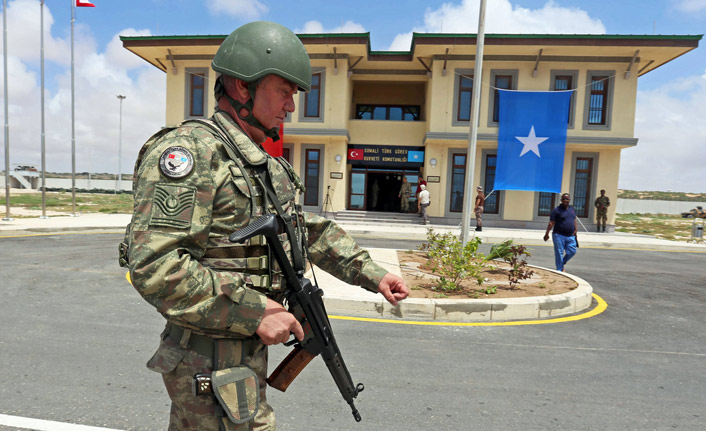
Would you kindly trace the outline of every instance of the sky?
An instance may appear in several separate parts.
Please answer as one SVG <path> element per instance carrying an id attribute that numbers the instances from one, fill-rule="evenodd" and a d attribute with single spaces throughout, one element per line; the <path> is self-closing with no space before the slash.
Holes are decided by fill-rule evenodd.
<path id="1" fill-rule="evenodd" d="M 165 74 L 123 48 L 118 36 L 228 34 L 240 25 L 255 20 L 275 21 L 299 33 L 369 32 L 373 50 L 410 50 L 412 32 L 476 33 L 480 0 L 331 1 L 324 0 L 93 0 L 96 8 L 77 8 L 74 29 L 76 171 L 117 173 L 119 163 L 123 174 L 131 173 L 136 155 L 143 143 L 165 123 Z M 706 191 L 706 43 L 702 39 L 698 48 L 639 78 L 635 132 L 639 145 L 622 151 L 619 185 L 620 189 L 695 192 Z M 706 0 L 487 0 L 485 33 L 702 35 L 706 32 Z M 3 97 L 8 96 L 10 168 L 23 163 L 41 166 L 41 121 L 40 0 L 7 0 L 8 92 L 0 81 Z M 46 0 L 43 8 L 45 72 L 44 84 L 46 168 L 47 172 L 71 172 L 71 0 Z M 4 140 L 0 153 L 0 170 L 4 169 L 5 149 Z M 118 95 L 127 96 L 122 102 L 122 116 Z"/>

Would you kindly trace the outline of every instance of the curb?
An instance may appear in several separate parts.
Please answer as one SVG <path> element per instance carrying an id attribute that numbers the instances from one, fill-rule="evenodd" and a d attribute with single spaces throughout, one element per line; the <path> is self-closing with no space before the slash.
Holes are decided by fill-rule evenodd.
<path id="1" fill-rule="evenodd" d="M 323 299 L 328 312 L 372 318 L 384 318 L 447 322 L 472 322 L 540 319 L 557 317 L 577 313 L 588 309 L 592 303 L 592 287 L 584 280 L 576 276 L 541 267 L 533 266 L 536 268 L 545 269 L 565 276 L 577 282 L 579 287 L 567 293 L 537 297 L 496 299 L 444 299 L 408 298 L 394 307 L 385 300 L 352 299 L 341 297 L 332 297 L 324 295 Z"/>

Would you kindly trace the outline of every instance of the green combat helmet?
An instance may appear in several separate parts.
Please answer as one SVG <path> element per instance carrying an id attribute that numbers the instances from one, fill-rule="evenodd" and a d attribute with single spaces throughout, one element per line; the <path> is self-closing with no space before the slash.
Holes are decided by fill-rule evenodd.
<path id="1" fill-rule="evenodd" d="M 212 69 L 217 72 L 240 79 L 248 83 L 254 83 L 269 74 L 275 74 L 297 85 L 301 91 L 309 91 L 311 87 L 311 67 L 308 54 L 301 41 L 292 31 L 277 23 L 261 21 L 246 24 L 233 31 L 221 44 L 212 62 Z M 255 96 L 256 85 L 249 85 L 250 100 L 244 104 L 234 100 L 223 91 L 220 78 L 216 84 L 216 95 L 226 95 L 238 116 L 247 123 L 264 131 L 268 137 L 278 140 L 278 128 L 266 129 L 252 114 L 253 101 Z M 244 108 L 248 113 L 245 117 L 239 112 Z"/>

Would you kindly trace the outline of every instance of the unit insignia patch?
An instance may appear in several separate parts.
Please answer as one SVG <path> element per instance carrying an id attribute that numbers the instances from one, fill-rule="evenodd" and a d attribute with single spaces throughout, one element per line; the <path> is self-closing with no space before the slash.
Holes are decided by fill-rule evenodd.
<path id="1" fill-rule="evenodd" d="M 179 146 L 172 146 L 165 150 L 160 157 L 160 169 L 163 174 L 169 178 L 176 179 L 185 177 L 191 173 L 194 167 L 194 158 L 190 151 L 183 147 Z"/>

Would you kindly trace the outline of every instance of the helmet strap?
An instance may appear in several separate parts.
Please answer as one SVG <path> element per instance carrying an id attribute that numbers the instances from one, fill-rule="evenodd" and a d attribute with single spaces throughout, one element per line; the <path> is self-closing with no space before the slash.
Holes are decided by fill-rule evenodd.
<path id="1" fill-rule="evenodd" d="M 260 122 L 252 113 L 253 107 L 253 103 L 255 96 L 255 85 L 249 85 L 248 90 L 250 95 L 250 99 L 244 103 L 239 102 L 226 93 L 224 95 L 234 109 L 238 117 L 243 121 L 250 125 L 263 131 L 266 137 L 271 138 L 275 142 L 279 140 L 279 129 L 275 127 L 275 128 L 268 129 L 263 125 Z M 247 113 L 244 117 L 241 113 L 244 109 Z"/>

